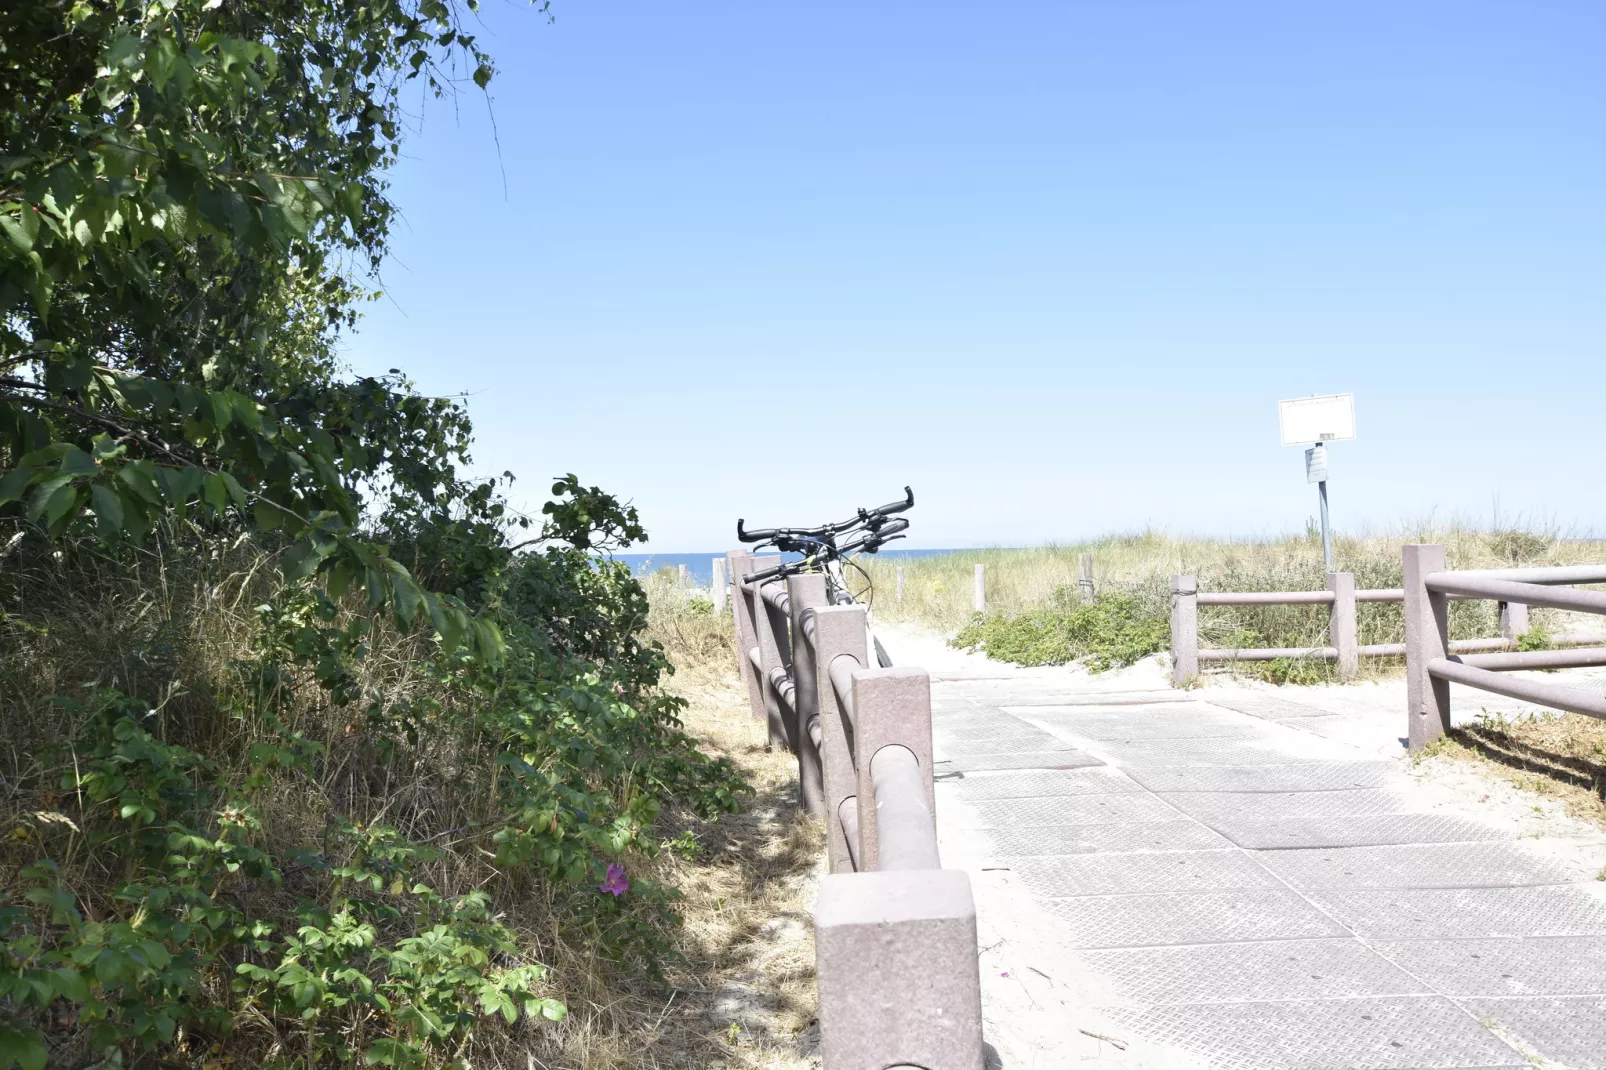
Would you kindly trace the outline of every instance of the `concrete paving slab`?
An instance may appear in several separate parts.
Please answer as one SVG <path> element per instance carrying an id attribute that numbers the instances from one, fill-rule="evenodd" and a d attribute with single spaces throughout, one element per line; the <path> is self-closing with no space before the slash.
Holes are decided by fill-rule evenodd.
<path id="1" fill-rule="evenodd" d="M 1360 788 L 1340 791 L 1254 792 L 1170 792 L 1160 795 L 1179 810 L 1208 823 L 1219 820 L 1321 818 L 1325 819 L 1369 815 L 1398 814 L 1422 808 L 1422 803 L 1401 791 L 1384 788 Z"/>
<path id="2" fill-rule="evenodd" d="M 1606 900 L 1585 890 L 1585 886 L 1564 885 L 1543 887 L 1483 888 L 1421 888 L 1378 890 L 1326 890 L 1307 893 L 1311 901 L 1362 938 L 1378 940 L 1512 937 L 1606 936 Z"/>
<path id="3" fill-rule="evenodd" d="M 1481 1021 L 1511 1036 L 1520 1048 L 1575 1070 L 1606 1070 L 1606 998 L 1596 996 L 1566 999 L 1476 999 L 1464 1001 L 1463 1005 Z"/>
<path id="4" fill-rule="evenodd" d="M 1436 887 L 1447 888 L 1564 884 L 1576 878 L 1566 867 L 1542 858 L 1511 843 L 1491 842 L 1471 844 L 1397 845 L 1269 852 L 1257 857 L 1261 864 L 1295 889 L 1387 889 Z"/>
<path id="5" fill-rule="evenodd" d="M 1002 738 L 986 738 L 961 741 L 943 739 L 939 736 L 934 739 L 940 756 L 958 759 L 964 759 L 987 755 L 1024 751 L 1037 752 L 1049 752 L 1075 750 L 1076 748 L 1040 730 L 1035 730 L 1034 734 L 1022 737 L 1011 734 Z"/>
<path id="6" fill-rule="evenodd" d="M 961 799 L 974 802 L 985 800 L 1064 796 L 1071 795 L 1143 792 L 1143 788 L 1125 774 L 1103 765 L 1071 770 L 975 773 L 955 777 L 948 781 Z"/>
<path id="7" fill-rule="evenodd" d="M 1410 941 L 1381 941 L 1372 945 L 1378 953 L 1430 986 L 1432 990 L 1451 997 L 1606 996 L 1606 936 L 1588 937 L 1571 936 L 1554 938 Z"/>
<path id="8" fill-rule="evenodd" d="M 1043 719 L 1053 726 L 1091 740 L 1118 742 L 1127 741 L 1209 739 L 1258 739 L 1266 737 L 1265 729 L 1257 725 L 1205 719 L 1193 720 L 1168 718 L 1151 721 L 1129 718 L 1088 718 L 1067 716 Z"/>
<path id="9" fill-rule="evenodd" d="M 1334 1067 L 1363 1067 L 1375 1070 L 1526 1066 L 1524 1056 L 1482 1027 L 1454 1003 L 1440 996 L 1172 1005 L 1152 1008 L 1112 1010 L 1111 1016 L 1143 1033 L 1201 1053 L 1222 1070 L 1329 1070 Z"/>
<path id="10" fill-rule="evenodd" d="M 1175 739 L 1101 743 L 1099 750 L 1108 755 L 1112 763 L 1122 767 L 1192 765 L 1225 765 L 1236 766 L 1289 764 L 1304 761 L 1326 761 L 1332 759 L 1331 744 L 1307 735 L 1290 731 L 1278 734 L 1276 728 L 1269 728 L 1267 734 L 1258 739 Z"/>
<path id="11" fill-rule="evenodd" d="M 1063 920 L 1067 942 L 1077 948 L 1100 949 L 1348 937 L 1346 930 L 1299 895 L 1283 888 L 1216 892 L 1185 892 L 1042 899 L 1042 908 Z"/>
<path id="12" fill-rule="evenodd" d="M 1201 695 L 1202 702 L 1258 717 L 1274 720 L 1280 720 L 1330 716 L 1332 711 L 1321 707 L 1287 700 L 1279 696 L 1245 692 L 1224 693 L 1215 689 Z"/>
<path id="13" fill-rule="evenodd" d="M 1018 828 L 1058 825 L 1065 826 L 1125 822 L 1177 821 L 1181 816 L 1162 800 L 1149 793 L 1106 793 L 1027 799 L 977 801 L 973 805 L 976 816 L 959 818 L 960 827 L 991 828 Z"/>
<path id="14" fill-rule="evenodd" d="M 1217 891 L 1277 887 L 1279 882 L 1245 853 L 1237 851 L 1204 851 L 1160 854 L 1128 854 L 1022 860 L 1013 867 L 1020 874 L 1034 894 L 1045 897 L 1093 896 L 1172 891 Z"/>
<path id="15" fill-rule="evenodd" d="M 1083 957 L 1090 967 L 1110 977 L 1113 990 L 1126 999 L 1142 1004 L 1237 1002 L 1280 999 L 1352 998 L 1372 996 L 1433 995 L 1433 990 L 1358 941 L 1348 938 L 1213 944 L 1088 952 Z"/>
<path id="16" fill-rule="evenodd" d="M 1066 750 L 1021 754 L 983 755 L 934 761 L 934 776 L 953 772 L 966 773 L 988 770 L 1007 770 L 1011 769 L 1030 770 L 1071 769 L 1105 764 L 1101 760 L 1078 750 Z"/>
<path id="17" fill-rule="evenodd" d="M 1312 848 L 1330 848 L 1398 844 L 1463 843 L 1499 840 L 1505 835 L 1499 830 L 1459 817 L 1425 814 L 1386 814 L 1343 818 L 1306 818 L 1286 819 L 1224 818 L 1207 823 L 1240 847 L 1260 851 Z"/>
<path id="18" fill-rule="evenodd" d="M 1152 791 L 1206 791 L 1271 792 L 1344 790 L 1406 784 L 1407 780 L 1399 763 L 1391 761 L 1330 761 L 1266 764 L 1243 766 L 1229 764 L 1137 765 L 1123 770 L 1135 781 Z"/>
<path id="19" fill-rule="evenodd" d="M 1042 729 L 1021 722 L 1009 723 L 988 722 L 971 725 L 956 725 L 935 721 L 933 727 L 935 739 L 942 742 L 978 741 L 996 739 L 1036 739 L 1045 734 Z"/>
<path id="20" fill-rule="evenodd" d="M 1000 861 L 1011 863 L 1023 858 L 1056 855 L 1204 850 L 1232 847 L 1228 840 L 1197 822 L 1183 819 L 1172 821 L 1154 821 L 1017 828 L 995 828 L 986 830 L 993 854 Z"/>

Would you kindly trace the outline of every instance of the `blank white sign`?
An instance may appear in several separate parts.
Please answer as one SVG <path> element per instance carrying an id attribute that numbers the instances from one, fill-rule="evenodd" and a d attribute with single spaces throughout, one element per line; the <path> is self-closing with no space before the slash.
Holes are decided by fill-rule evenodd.
<path id="1" fill-rule="evenodd" d="M 1329 441 L 1355 439 L 1355 419 L 1352 393 L 1279 401 L 1279 416 L 1282 445 L 1300 445 Z"/>

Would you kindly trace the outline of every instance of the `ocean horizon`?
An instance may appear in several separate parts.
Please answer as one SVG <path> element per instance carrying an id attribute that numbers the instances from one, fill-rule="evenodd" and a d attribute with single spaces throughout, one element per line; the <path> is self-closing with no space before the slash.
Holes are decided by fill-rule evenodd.
<path id="1" fill-rule="evenodd" d="M 644 575 L 666 568 L 673 570 L 682 565 L 686 565 L 689 581 L 695 586 L 709 586 L 712 582 L 712 560 L 725 557 L 723 550 L 705 553 L 620 553 L 611 555 L 613 560 L 627 564 L 635 575 Z M 962 548 L 936 549 L 909 549 L 887 548 L 878 552 L 877 557 L 907 559 L 970 551 Z M 800 556 L 796 554 L 780 555 L 792 560 Z"/>

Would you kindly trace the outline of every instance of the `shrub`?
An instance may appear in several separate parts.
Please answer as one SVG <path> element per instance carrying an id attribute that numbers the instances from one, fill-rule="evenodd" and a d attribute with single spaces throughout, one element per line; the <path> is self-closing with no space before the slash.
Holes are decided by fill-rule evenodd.
<path id="1" fill-rule="evenodd" d="M 1167 648 L 1169 624 L 1166 614 L 1134 593 L 1112 592 L 1091 601 L 1079 602 L 1067 588 L 1059 590 L 1049 605 L 1012 615 L 999 613 L 977 617 L 951 641 L 954 646 L 966 649 L 982 649 L 992 658 L 1024 666 L 1058 665 L 1082 658 L 1090 671 L 1099 672 L 1129 665 L 1148 655 Z"/>

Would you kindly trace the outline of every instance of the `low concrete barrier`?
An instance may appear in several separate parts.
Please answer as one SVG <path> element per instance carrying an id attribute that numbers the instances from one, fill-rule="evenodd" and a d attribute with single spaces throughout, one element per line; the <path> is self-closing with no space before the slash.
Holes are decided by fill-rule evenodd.
<path id="1" fill-rule="evenodd" d="M 777 562 L 734 551 L 727 555 L 736 650 L 754 717 L 767 722 L 771 747 L 786 747 L 798 756 L 799 805 L 826 822 L 829 873 L 822 882 L 816 913 L 817 980 L 823 1070 L 887 1070 L 903 1066 L 930 1070 L 984 1070 L 975 906 L 967 874 L 941 868 L 936 827 L 929 674 L 917 668 L 877 668 L 863 605 L 827 605 L 824 577 L 813 573 L 751 585 L 743 577 Z"/>

